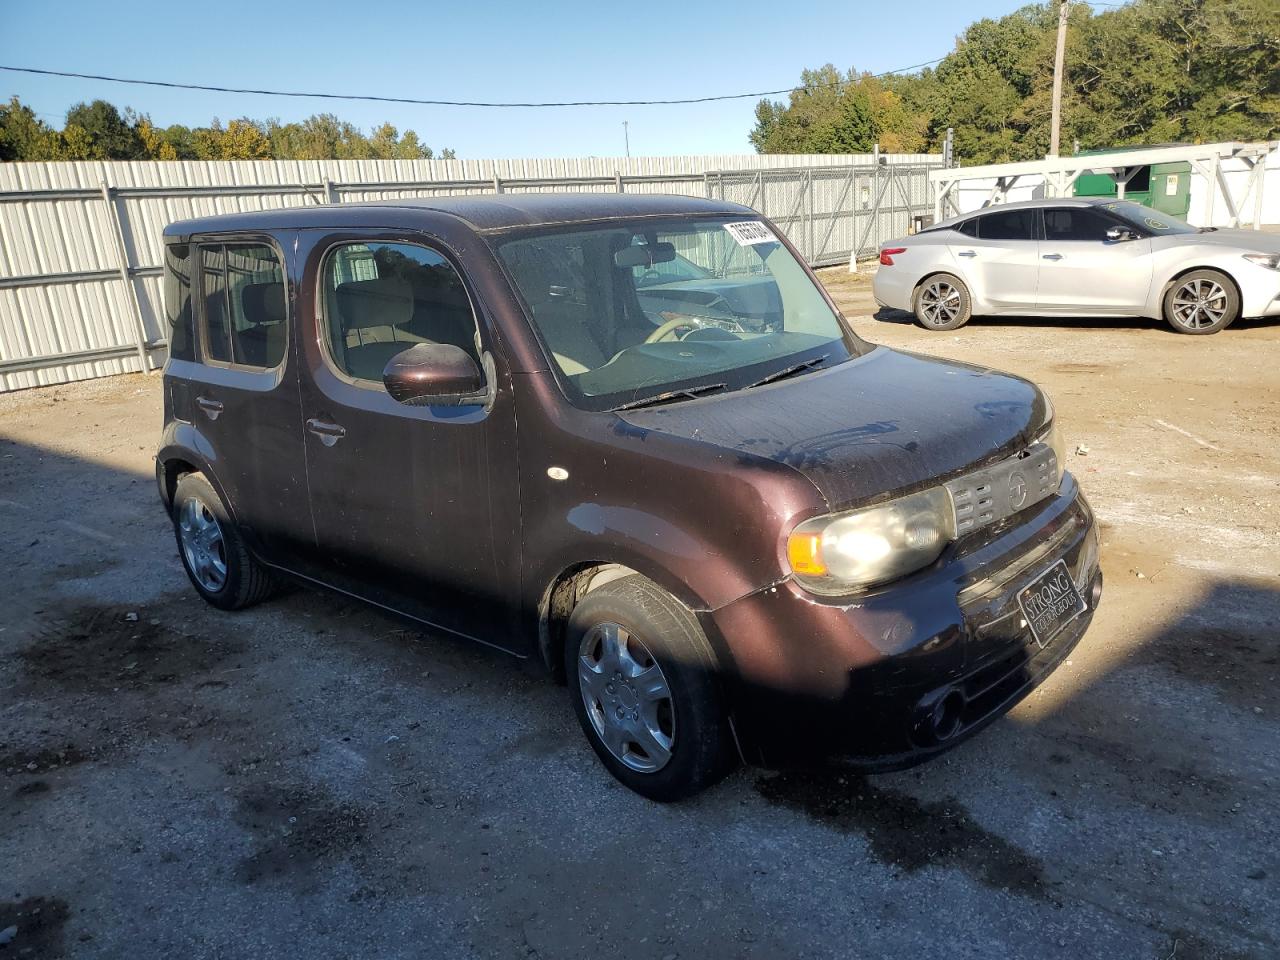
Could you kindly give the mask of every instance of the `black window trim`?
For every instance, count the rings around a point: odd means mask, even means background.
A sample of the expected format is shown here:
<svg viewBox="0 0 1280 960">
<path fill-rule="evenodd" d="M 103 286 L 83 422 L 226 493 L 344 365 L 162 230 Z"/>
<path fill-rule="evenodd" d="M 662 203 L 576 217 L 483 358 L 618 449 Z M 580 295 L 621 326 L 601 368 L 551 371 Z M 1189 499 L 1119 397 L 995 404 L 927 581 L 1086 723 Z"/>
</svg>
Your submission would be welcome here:
<svg viewBox="0 0 1280 960">
<path fill-rule="evenodd" d="M 273 234 L 236 232 L 224 234 L 199 234 L 191 236 L 189 241 L 193 252 L 193 264 L 192 273 L 195 362 L 205 366 L 234 370 L 250 374 L 276 378 L 282 377 L 287 368 L 292 350 L 293 311 L 288 264 L 283 247 Z M 202 252 L 205 247 L 223 246 L 236 244 L 259 244 L 271 247 L 278 259 L 285 291 L 285 349 L 279 364 L 269 367 L 219 360 L 208 354 L 208 333 L 204 285 L 204 263 Z"/>
<path fill-rule="evenodd" d="M 328 299 L 325 292 L 326 270 L 330 258 L 339 247 L 361 244 L 400 244 L 421 247 L 439 255 L 454 269 L 467 296 L 477 337 L 483 388 L 459 406 L 489 406 L 493 401 L 497 381 L 492 354 L 491 340 L 487 333 L 479 300 L 458 257 L 439 239 L 427 234 L 404 233 L 398 230 L 371 230 L 365 233 L 357 229 L 336 235 L 314 248 L 311 255 L 316 266 L 314 298 L 315 332 L 321 357 L 327 371 L 347 386 L 383 393 L 387 390 L 382 382 L 354 377 L 338 365 L 331 352 L 329 332 Z M 431 405 L 424 405 L 414 409 L 429 409 Z"/>
</svg>

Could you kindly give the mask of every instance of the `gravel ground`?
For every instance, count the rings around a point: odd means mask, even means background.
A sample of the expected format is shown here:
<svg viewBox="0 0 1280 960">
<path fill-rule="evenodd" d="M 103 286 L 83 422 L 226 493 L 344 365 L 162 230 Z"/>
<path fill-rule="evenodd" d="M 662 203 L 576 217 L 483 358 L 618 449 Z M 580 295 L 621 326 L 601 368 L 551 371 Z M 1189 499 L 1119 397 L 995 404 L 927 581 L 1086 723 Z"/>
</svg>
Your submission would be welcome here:
<svg viewBox="0 0 1280 960">
<path fill-rule="evenodd" d="M 150 456 L 161 419 L 159 377 L 121 377 L 0 397 L 0 956 L 109 958 L 392 957 L 803 957 L 1260 958 L 1280 955 L 1277 643 L 1280 599 L 1280 324 L 1243 323 L 1214 338 L 1179 337 L 1147 322 L 989 321 L 933 336 L 888 313 L 875 316 L 866 278 L 835 269 L 823 278 L 867 339 L 1025 373 L 1050 389 L 1074 450 L 1071 463 L 1102 519 L 1106 596 L 1091 630 L 1067 664 L 1010 715 L 944 758 L 906 773 L 860 778 L 836 770 L 785 776 L 745 769 L 691 803 L 655 806 L 615 785 L 595 760 L 572 719 L 565 693 L 506 656 L 423 633 L 341 600 L 298 590 L 243 614 L 221 614 L 199 603 L 183 577 L 151 477 Z"/>
</svg>

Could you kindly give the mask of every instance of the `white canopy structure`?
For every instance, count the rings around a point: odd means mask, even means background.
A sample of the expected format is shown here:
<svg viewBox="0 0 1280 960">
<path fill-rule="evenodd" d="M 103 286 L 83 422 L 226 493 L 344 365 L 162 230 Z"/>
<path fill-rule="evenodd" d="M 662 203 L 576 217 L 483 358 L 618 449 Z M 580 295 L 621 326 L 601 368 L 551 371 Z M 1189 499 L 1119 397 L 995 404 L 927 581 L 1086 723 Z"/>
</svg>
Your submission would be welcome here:
<svg viewBox="0 0 1280 960">
<path fill-rule="evenodd" d="M 936 220 L 961 211 L 952 194 L 962 182 L 993 181 L 986 204 L 1005 202 L 1011 188 L 1020 180 L 1032 178 L 1042 179 L 1046 196 L 1067 196 L 1078 177 L 1087 173 L 1108 174 L 1116 181 L 1118 197 L 1123 198 L 1127 182 L 1144 167 L 1159 163 L 1187 162 L 1208 186 L 1206 219 L 1212 223 L 1215 198 L 1220 194 L 1225 202 L 1232 227 L 1238 227 L 1244 221 L 1259 229 L 1262 221 L 1265 157 L 1279 146 L 1274 143 L 1227 143 L 1133 148 L 1095 154 L 1049 157 L 1035 161 L 937 169 L 930 172 L 929 178 L 934 190 Z M 1243 179 L 1224 176 L 1223 161 L 1235 161 L 1249 171 Z M 1251 201 L 1252 209 L 1247 215 L 1243 212 Z"/>
</svg>

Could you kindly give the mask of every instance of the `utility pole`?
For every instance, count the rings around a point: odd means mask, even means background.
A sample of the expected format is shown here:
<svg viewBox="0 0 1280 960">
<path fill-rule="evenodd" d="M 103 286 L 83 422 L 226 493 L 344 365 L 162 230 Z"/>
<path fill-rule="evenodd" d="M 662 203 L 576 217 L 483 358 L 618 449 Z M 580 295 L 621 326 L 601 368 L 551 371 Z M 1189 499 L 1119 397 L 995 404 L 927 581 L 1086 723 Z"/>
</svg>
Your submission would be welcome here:
<svg viewBox="0 0 1280 960">
<path fill-rule="evenodd" d="M 1052 96 L 1051 142 L 1048 156 L 1054 157 L 1059 156 L 1062 83 L 1067 25 L 1069 9 L 1068 0 L 1059 0 L 1059 15 Z"/>
<path fill-rule="evenodd" d="M 629 140 L 629 122 L 624 120 L 622 124 L 624 128 L 624 138 L 626 157 L 630 159 Z"/>
</svg>

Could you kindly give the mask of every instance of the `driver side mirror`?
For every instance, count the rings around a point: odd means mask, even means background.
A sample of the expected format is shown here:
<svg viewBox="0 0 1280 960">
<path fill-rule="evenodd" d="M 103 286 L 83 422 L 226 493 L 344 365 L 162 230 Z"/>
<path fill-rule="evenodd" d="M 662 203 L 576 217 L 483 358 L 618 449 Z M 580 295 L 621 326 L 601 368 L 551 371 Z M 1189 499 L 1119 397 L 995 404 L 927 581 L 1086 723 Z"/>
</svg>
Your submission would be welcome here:
<svg viewBox="0 0 1280 960">
<path fill-rule="evenodd" d="M 458 346 L 439 343 L 419 343 L 390 358 L 383 372 L 384 387 L 394 400 L 407 405 L 461 405 L 471 402 L 482 403 L 483 377 L 479 367 L 471 356 Z"/>
<path fill-rule="evenodd" d="M 1105 236 L 1108 241 L 1133 240 L 1138 238 L 1134 232 L 1121 227 L 1111 227 L 1106 232 Z"/>
</svg>

